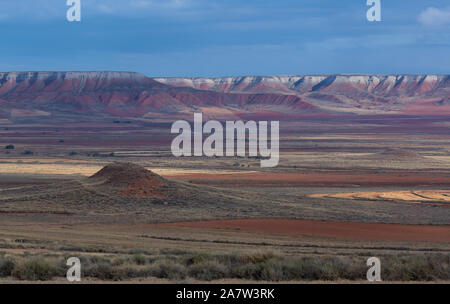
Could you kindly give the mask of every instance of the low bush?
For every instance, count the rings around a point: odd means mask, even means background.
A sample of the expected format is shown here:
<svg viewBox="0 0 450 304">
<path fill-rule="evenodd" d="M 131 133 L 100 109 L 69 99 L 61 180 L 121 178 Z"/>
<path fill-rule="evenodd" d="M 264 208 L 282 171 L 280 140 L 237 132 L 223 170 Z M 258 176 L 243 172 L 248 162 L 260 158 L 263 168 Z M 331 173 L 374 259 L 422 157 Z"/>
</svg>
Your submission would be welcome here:
<svg viewBox="0 0 450 304">
<path fill-rule="evenodd" d="M 132 260 L 135 264 L 140 265 L 145 265 L 147 261 L 146 262 L 146 258 L 143 255 L 139 254 L 135 254 L 134 256 L 133 254 Z"/>
<path fill-rule="evenodd" d="M 194 264 L 188 268 L 188 276 L 200 280 L 206 281 L 210 281 L 224 278 L 228 277 L 228 272 L 229 274 L 228 268 L 224 265 L 213 261 L 209 261 L 209 262 L 197 264 Z"/>
<path fill-rule="evenodd" d="M 0 277 L 7 277 L 11 276 L 11 274 L 15 266 L 15 264 L 12 260 L 5 258 L 0 258 Z"/>
<path fill-rule="evenodd" d="M 20 280 L 38 281 L 42 281 L 51 280 L 55 274 L 56 269 L 52 266 L 46 261 L 39 259 L 34 259 L 17 264 L 11 272 L 12 276 Z"/>
<path fill-rule="evenodd" d="M 348 280 L 365 281 L 368 268 L 366 264 L 367 257 L 335 256 L 310 256 L 294 257 L 277 255 L 270 253 L 261 253 L 245 254 L 235 253 L 221 254 L 182 252 L 167 251 L 166 255 L 159 253 L 149 254 L 136 253 L 132 255 L 113 256 L 87 255 L 80 256 L 82 268 L 82 277 L 88 277 L 106 281 L 115 281 L 134 278 L 142 278 L 153 277 L 175 281 L 179 281 L 189 278 L 205 281 L 210 281 L 222 279 L 237 279 L 274 282 L 285 281 L 331 281 Z M 439 253 L 427 254 L 381 255 L 382 265 L 382 281 L 450 281 L 450 254 Z M 0 255 L 0 277 L 12 276 L 20 280 L 49 280 L 55 277 L 64 277 L 68 268 L 65 262 L 70 255 L 61 257 L 44 255 L 41 260 L 23 253 L 19 263 Z"/>
<path fill-rule="evenodd" d="M 177 263 L 169 262 L 165 261 L 167 262 L 164 262 L 158 263 L 154 265 L 149 269 L 149 273 L 150 275 L 158 278 L 162 278 L 172 280 L 182 280 L 186 278 L 187 276 L 186 270 L 185 266 L 182 265 Z"/>
<path fill-rule="evenodd" d="M 118 281 L 122 280 L 126 278 L 126 272 L 122 269 L 118 269 L 111 266 L 111 264 L 105 263 L 101 263 L 99 264 L 91 266 L 93 267 L 88 268 L 83 272 L 84 276 L 96 278 L 105 281 Z"/>
<path fill-rule="evenodd" d="M 210 254 L 206 253 L 198 253 L 188 257 L 185 261 L 186 265 L 191 265 L 196 264 L 203 263 L 209 260 L 211 260 L 212 256 Z"/>
</svg>

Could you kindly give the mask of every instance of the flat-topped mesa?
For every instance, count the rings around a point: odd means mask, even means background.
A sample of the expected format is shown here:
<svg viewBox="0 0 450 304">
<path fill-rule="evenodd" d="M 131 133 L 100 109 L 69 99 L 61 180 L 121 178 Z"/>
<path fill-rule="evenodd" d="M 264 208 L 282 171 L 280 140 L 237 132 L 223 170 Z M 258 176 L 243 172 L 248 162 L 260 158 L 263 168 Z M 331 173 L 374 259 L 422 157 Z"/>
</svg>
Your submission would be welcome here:
<svg viewBox="0 0 450 304">
<path fill-rule="evenodd" d="M 136 198 L 154 197 L 159 198 L 166 197 L 162 192 L 168 183 L 164 178 L 150 171 L 143 167 L 133 163 L 123 162 L 116 162 L 106 166 L 89 178 L 89 179 L 100 183 L 100 185 L 112 188 L 119 194 Z"/>
<path fill-rule="evenodd" d="M 210 78 L 155 78 L 155 80 L 168 85 L 185 87 L 222 92 L 283 92 L 287 93 L 291 92 L 302 93 L 312 92 L 325 90 L 328 91 L 332 90 L 345 92 L 349 90 L 359 90 L 369 92 L 375 92 L 381 94 L 386 94 L 394 92 L 403 92 L 411 95 L 429 92 L 439 88 L 450 86 L 450 75 L 423 75 L 300 75 L 278 76 L 253 76 Z"/>
<path fill-rule="evenodd" d="M 0 117 L 10 118 L 14 121 L 32 117 L 36 120 L 44 119 L 50 117 L 54 119 L 76 119 L 86 117 L 135 117 L 144 118 L 165 116 L 176 119 L 190 113 L 201 111 L 213 118 L 238 117 L 248 114 L 259 117 L 265 117 L 269 114 L 280 119 L 299 114 L 386 114 L 425 115 L 448 116 L 450 112 L 450 75 L 340 75 L 270 76 L 266 77 L 254 76 L 214 78 L 149 78 L 142 74 L 129 72 L 70 72 L 18 72 L 0 73 Z"/>
<path fill-rule="evenodd" d="M 78 94 L 82 92 L 101 92 L 105 90 L 111 90 L 125 88 L 131 88 L 146 87 L 150 85 L 155 85 L 164 86 L 142 74 L 131 72 L 98 71 L 88 72 L 78 71 L 56 72 L 0 72 L 0 96 L 4 95 L 7 100 L 9 94 L 20 97 L 20 94 L 36 94 L 43 95 L 53 93 L 67 93 Z"/>
<path fill-rule="evenodd" d="M 137 80 L 147 78 L 145 75 L 139 73 L 133 72 L 109 71 L 25 71 L 21 72 L 0 72 L 0 79 L 5 80 L 21 80 L 19 81 L 31 80 L 58 79 L 78 79 L 85 78 L 118 79 L 116 78 Z"/>
</svg>

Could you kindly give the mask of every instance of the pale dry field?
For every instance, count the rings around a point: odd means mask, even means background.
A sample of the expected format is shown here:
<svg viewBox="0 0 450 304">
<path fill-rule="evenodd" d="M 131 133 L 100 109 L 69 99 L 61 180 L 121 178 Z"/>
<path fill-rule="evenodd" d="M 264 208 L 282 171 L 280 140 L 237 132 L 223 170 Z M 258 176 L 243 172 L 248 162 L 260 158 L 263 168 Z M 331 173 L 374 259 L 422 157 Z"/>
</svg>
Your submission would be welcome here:
<svg viewBox="0 0 450 304">
<path fill-rule="evenodd" d="M 375 192 L 353 192 L 345 193 L 311 194 L 307 197 L 316 198 L 335 198 L 358 199 L 388 200 L 412 201 L 411 202 L 417 201 L 432 202 L 450 202 L 450 190 L 413 190 L 409 191 L 397 191 Z"/>
<path fill-rule="evenodd" d="M 32 161 L 22 160 L 5 163 L 6 162 L 0 162 L 0 174 L 33 175 L 72 175 L 91 176 L 100 170 L 105 165 L 100 165 L 93 162 L 85 161 L 76 161 L 64 159 L 38 159 Z M 194 169 L 172 168 L 145 167 L 153 172 L 162 176 L 179 176 L 193 174 L 221 175 L 254 173 L 255 171 L 220 170 L 214 169 Z"/>
</svg>

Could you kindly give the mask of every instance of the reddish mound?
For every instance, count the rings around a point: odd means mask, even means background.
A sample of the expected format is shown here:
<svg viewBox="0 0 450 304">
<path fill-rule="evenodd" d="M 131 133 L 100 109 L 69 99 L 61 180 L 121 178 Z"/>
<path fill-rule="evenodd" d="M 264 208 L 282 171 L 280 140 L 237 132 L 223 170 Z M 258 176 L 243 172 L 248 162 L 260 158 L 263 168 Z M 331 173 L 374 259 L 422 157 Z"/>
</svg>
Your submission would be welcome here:
<svg viewBox="0 0 450 304">
<path fill-rule="evenodd" d="M 303 220 L 273 219 L 250 219 L 246 220 L 223 220 L 200 222 L 192 222 L 161 224 L 159 225 L 165 225 L 179 227 L 207 228 L 212 229 L 237 229 L 262 233 L 266 233 L 290 235 L 303 235 L 347 239 L 364 240 L 397 241 L 413 241 L 450 242 L 450 226 L 436 226 L 414 225 L 367 223 L 339 222 L 327 222 Z"/>
<path fill-rule="evenodd" d="M 117 189 L 117 193 L 120 194 L 137 198 L 155 197 L 160 198 L 164 198 L 165 196 L 161 191 L 167 182 L 163 178 L 141 166 L 131 163 L 111 163 L 89 178 L 100 180 L 107 186 L 112 187 Z"/>
</svg>

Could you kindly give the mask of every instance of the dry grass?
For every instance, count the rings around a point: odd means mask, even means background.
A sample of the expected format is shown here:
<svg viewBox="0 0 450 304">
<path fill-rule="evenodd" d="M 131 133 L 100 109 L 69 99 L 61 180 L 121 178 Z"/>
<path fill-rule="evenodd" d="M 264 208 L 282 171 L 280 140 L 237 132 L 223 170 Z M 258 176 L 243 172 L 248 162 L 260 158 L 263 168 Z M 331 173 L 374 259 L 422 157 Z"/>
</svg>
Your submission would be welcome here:
<svg viewBox="0 0 450 304">
<path fill-rule="evenodd" d="M 450 190 L 413 190 L 409 191 L 367 192 L 334 193 L 326 194 L 311 194 L 307 197 L 314 198 L 334 198 L 357 199 L 385 200 L 391 200 L 410 201 L 414 202 L 418 201 L 429 202 L 450 202 Z"/>
<path fill-rule="evenodd" d="M 52 159 L 48 160 L 44 159 L 38 160 L 17 160 L 12 163 L 11 161 L 5 162 L 6 161 L 0 162 L 0 174 L 33 175 L 74 175 L 91 176 L 101 169 L 104 165 L 100 165 L 83 161 L 57 160 Z M 147 167 L 150 170 L 162 176 L 179 177 L 192 174 L 205 174 L 213 176 L 220 175 L 253 173 L 254 171 L 218 170 L 210 169 L 193 169 L 169 168 Z"/>
<path fill-rule="evenodd" d="M 223 253 L 219 254 L 199 252 L 161 250 L 150 254 L 128 255 L 121 254 L 98 256 L 86 254 L 78 255 L 81 261 L 83 279 L 92 278 L 104 281 L 120 281 L 139 278 L 151 278 L 166 279 L 170 281 L 195 280 L 201 282 L 209 282 L 219 280 L 231 280 L 235 279 L 244 280 L 274 282 L 305 281 L 359 281 L 364 279 L 367 269 L 365 262 L 368 257 L 330 256 L 314 256 L 292 257 L 281 256 L 268 251 L 249 254 L 239 253 Z M 414 255 L 396 255 L 380 256 L 382 263 L 382 273 L 384 281 L 401 281 L 405 282 L 430 281 L 445 281 L 450 280 L 450 274 L 447 270 L 450 264 L 450 254 L 431 254 Z M 0 262 L 0 278 L 7 278 L 12 277 L 17 280 L 38 281 L 50 281 L 63 278 L 67 270 L 65 263 L 66 259 L 72 255 L 68 253 L 64 255 L 55 254 L 51 255 L 38 254 L 1 257 Z"/>
</svg>

